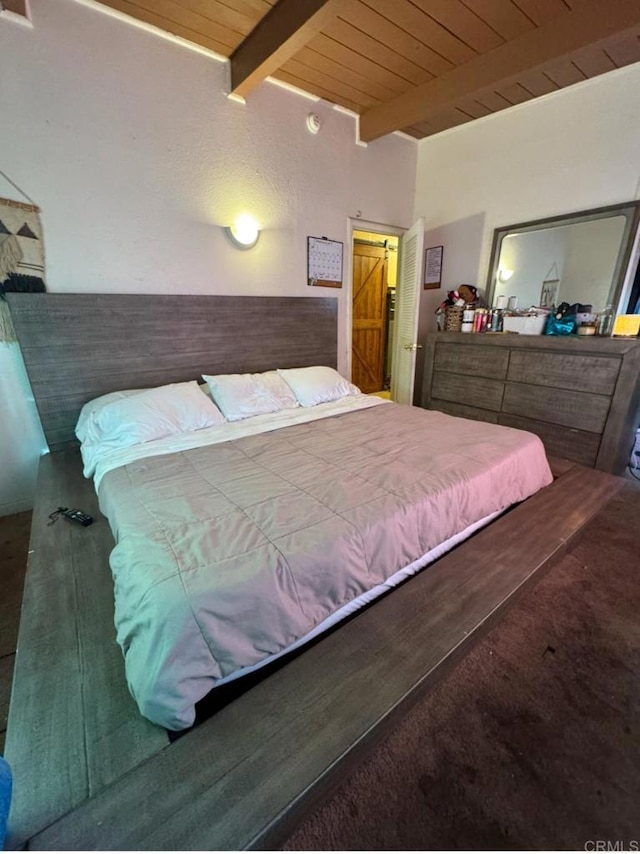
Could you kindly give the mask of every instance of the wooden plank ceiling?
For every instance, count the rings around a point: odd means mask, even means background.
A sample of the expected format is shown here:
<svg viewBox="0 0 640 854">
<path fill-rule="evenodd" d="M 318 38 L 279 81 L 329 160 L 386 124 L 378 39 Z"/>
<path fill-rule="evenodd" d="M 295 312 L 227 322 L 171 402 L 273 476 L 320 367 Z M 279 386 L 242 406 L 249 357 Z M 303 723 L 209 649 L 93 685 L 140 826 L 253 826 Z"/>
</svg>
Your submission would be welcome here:
<svg viewBox="0 0 640 854">
<path fill-rule="evenodd" d="M 360 114 L 360 138 L 369 141 L 397 129 L 419 139 L 640 60 L 640 0 L 277 0 L 101 0 L 106 5 L 231 58 L 233 89 L 250 100 L 250 90 L 268 75 Z"/>
</svg>

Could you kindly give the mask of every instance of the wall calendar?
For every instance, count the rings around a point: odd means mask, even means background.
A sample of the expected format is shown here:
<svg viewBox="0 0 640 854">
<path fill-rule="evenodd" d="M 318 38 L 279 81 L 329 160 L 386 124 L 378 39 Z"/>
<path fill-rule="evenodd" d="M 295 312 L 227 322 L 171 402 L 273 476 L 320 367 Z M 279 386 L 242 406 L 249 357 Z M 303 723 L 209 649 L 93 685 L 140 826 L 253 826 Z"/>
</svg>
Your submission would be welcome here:
<svg viewBox="0 0 640 854">
<path fill-rule="evenodd" d="M 307 240 L 307 248 L 308 270 L 307 278 L 309 286 L 333 287 L 338 288 L 342 287 L 343 242 L 330 240 L 325 237 L 318 238 L 309 236 Z"/>
</svg>

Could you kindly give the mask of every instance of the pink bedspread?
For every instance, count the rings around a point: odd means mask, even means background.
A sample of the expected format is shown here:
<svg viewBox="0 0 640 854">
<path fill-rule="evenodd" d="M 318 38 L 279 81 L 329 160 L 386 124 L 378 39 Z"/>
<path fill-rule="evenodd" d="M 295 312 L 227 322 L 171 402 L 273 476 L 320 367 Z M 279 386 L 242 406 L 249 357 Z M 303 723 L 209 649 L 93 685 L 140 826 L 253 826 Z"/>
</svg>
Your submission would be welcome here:
<svg viewBox="0 0 640 854">
<path fill-rule="evenodd" d="M 123 650 L 130 689 L 144 715 L 171 730 L 192 725 L 195 705 L 220 679 L 286 649 L 334 611 L 476 521 L 524 499 L 552 481 L 541 440 L 529 433 L 391 403 L 212 445 L 131 462 L 105 474 L 99 489 L 100 504 L 111 524 L 117 544 L 110 558 L 115 582 L 117 634 Z"/>
</svg>

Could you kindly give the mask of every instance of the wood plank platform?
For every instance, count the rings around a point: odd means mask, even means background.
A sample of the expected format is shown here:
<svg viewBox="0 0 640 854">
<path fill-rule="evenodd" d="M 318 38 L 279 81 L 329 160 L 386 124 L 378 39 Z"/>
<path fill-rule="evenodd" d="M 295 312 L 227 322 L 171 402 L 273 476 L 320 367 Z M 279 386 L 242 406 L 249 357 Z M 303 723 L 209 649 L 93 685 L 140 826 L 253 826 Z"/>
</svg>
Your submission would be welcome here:
<svg viewBox="0 0 640 854">
<path fill-rule="evenodd" d="M 60 504 L 96 511 L 91 485 L 81 478 L 75 455 L 66 452 L 44 459 L 32 545 L 8 733 L 7 755 L 15 773 L 15 796 L 10 825 L 12 844 L 40 850 L 244 849 L 278 846 L 298 823 L 388 731 L 389 727 L 486 633 L 500 613 L 565 552 L 570 542 L 623 484 L 620 478 L 556 460 L 554 483 L 509 512 L 418 575 L 334 631 L 185 736 L 169 745 L 165 732 L 142 720 L 127 694 L 122 663 L 114 643 L 107 557 L 112 541 L 102 517 L 88 529 L 75 528 L 63 520 L 47 528 L 45 515 Z"/>
<path fill-rule="evenodd" d="M 13 769 L 14 787 L 9 845 L 21 847 L 26 839 L 169 743 L 167 732 L 141 717 L 126 685 L 122 655 L 115 639 L 113 611 L 113 586 L 107 557 L 115 544 L 106 519 L 99 512 L 93 483 L 83 477 L 78 449 L 44 455 L 40 462 L 36 499 L 32 519 L 28 565 L 22 607 L 8 724 L 5 754 Z M 60 506 L 81 508 L 96 520 L 88 529 L 61 519 L 49 526 L 48 515 Z"/>
</svg>

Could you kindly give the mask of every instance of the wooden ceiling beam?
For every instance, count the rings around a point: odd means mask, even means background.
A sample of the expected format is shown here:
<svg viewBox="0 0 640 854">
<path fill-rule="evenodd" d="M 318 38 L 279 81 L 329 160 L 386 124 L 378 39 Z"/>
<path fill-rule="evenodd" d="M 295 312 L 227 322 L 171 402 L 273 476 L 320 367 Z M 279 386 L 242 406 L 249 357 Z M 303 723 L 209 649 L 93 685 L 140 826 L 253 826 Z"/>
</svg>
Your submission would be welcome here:
<svg viewBox="0 0 640 854">
<path fill-rule="evenodd" d="M 1 0 L 0 5 L 0 11 L 5 10 L 24 17 L 28 17 L 27 11 L 26 0 Z"/>
<path fill-rule="evenodd" d="M 230 57 L 231 71 L 231 93 L 244 97 L 268 76 L 276 71 L 299 51 L 337 16 L 340 0 L 279 0 L 233 52 Z"/>
<path fill-rule="evenodd" d="M 461 99 L 488 88 L 515 82 L 517 75 L 534 69 L 579 50 L 640 26 L 640 3 L 636 0 L 582 0 L 572 11 L 566 10 L 541 26 L 527 32 L 487 53 L 468 61 L 462 65 L 391 100 L 370 109 L 360 116 L 360 139 L 369 142 L 403 127 L 415 125 L 441 113 Z"/>
</svg>

